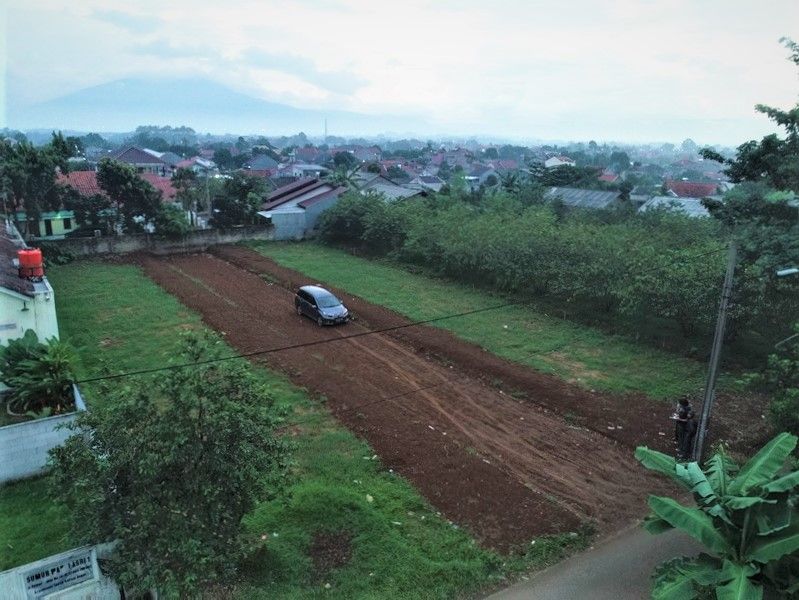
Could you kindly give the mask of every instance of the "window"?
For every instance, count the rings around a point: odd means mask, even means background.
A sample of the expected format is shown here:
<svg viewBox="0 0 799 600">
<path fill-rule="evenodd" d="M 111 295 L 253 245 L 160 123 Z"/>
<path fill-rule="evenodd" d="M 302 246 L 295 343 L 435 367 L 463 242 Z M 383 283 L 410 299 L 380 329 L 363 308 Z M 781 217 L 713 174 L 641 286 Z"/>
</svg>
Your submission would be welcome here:
<svg viewBox="0 0 799 600">
<path fill-rule="evenodd" d="M 64 218 L 63 221 L 63 226 L 65 230 L 68 230 L 72 228 L 71 222 L 71 218 Z"/>
</svg>

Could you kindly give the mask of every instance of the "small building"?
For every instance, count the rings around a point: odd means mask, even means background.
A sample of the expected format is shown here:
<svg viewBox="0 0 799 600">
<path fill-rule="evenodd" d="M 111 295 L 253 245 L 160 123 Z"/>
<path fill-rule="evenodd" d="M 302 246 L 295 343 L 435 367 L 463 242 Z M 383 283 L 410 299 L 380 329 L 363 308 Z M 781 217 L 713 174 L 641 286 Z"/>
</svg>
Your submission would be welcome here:
<svg viewBox="0 0 799 600">
<path fill-rule="evenodd" d="M 133 166 L 138 173 L 150 173 L 162 176 L 166 176 L 171 174 L 172 168 L 169 164 L 157 156 L 143 149 L 134 146 L 121 149 L 109 155 L 111 159 Z"/>
<path fill-rule="evenodd" d="M 22 337 L 27 330 L 33 330 L 41 341 L 59 337 L 54 295 L 53 289 L 45 276 L 37 280 L 21 278 L 19 273 L 18 250 L 28 248 L 11 221 L 3 219 L 0 223 L 0 345 L 6 345 L 8 341 Z"/>
<path fill-rule="evenodd" d="M 717 192 L 718 184 L 714 183 L 708 183 L 672 180 L 666 180 L 665 185 L 667 194 L 675 197 L 688 198 L 700 198 L 714 196 Z"/>
<path fill-rule="evenodd" d="M 304 163 L 295 163 L 290 166 L 290 172 L 292 176 L 300 178 L 317 178 L 325 175 L 328 171 L 328 169 L 321 165 Z"/>
<path fill-rule="evenodd" d="M 609 191 L 593 190 L 564 187 L 553 187 L 548 190 L 545 196 L 547 200 L 553 201 L 559 199 L 566 205 L 573 208 L 590 209 L 603 209 L 610 208 L 619 203 L 620 196 L 620 192 L 616 191 Z"/>
<path fill-rule="evenodd" d="M 549 158 L 544 161 L 544 165 L 546 169 L 554 168 L 562 166 L 569 166 L 573 167 L 576 166 L 576 161 L 566 156 L 561 155 L 559 156 L 554 156 Z"/>
<path fill-rule="evenodd" d="M 491 187 L 497 185 L 499 182 L 499 178 L 495 170 L 491 167 L 480 165 L 476 165 L 466 174 L 465 179 L 468 186 L 474 191 L 482 186 Z"/>
<path fill-rule="evenodd" d="M 639 208 L 639 212 L 646 212 L 650 210 L 661 209 L 667 209 L 681 212 L 691 217 L 709 217 L 710 213 L 702 203 L 702 198 L 663 196 L 655 196 L 648 200 Z"/>
<path fill-rule="evenodd" d="M 42 212 L 38 221 L 28 222 L 27 214 L 23 211 L 17 212 L 15 218 L 17 223 L 24 224 L 26 229 L 28 238 L 48 240 L 62 239 L 69 233 L 77 229 L 77 225 L 73 210 L 59 210 Z"/>
<path fill-rule="evenodd" d="M 432 175 L 426 175 L 422 174 L 414 178 L 409 182 L 408 186 L 417 189 L 424 189 L 436 192 L 439 192 L 445 183 L 443 180 L 436 176 Z"/>
<path fill-rule="evenodd" d="M 393 202 L 420 195 L 427 195 L 422 189 L 402 186 L 381 175 L 377 175 L 360 187 L 361 194 L 373 193 L 381 195 L 387 202 Z"/>
<path fill-rule="evenodd" d="M 304 178 L 276 190 L 269 195 L 258 214 L 271 222 L 275 230 L 275 240 L 303 239 L 314 236 L 316 224 L 320 214 L 335 204 L 343 193 L 347 191 L 347 186 L 340 186 L 315 178 Z"/>
</svg>

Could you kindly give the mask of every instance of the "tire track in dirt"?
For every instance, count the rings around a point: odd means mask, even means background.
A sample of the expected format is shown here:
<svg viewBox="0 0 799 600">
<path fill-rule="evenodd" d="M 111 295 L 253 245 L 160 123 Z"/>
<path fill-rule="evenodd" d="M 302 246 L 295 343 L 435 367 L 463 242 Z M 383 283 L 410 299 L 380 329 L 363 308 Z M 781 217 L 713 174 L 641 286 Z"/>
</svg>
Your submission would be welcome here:
<svg viewBox="0 0 799 600">
<path fill-rule="evenodd" d="M 442 365 L 400 339 L 382 334 L 264 355 L 261 361 L 286 373 L 296 383 L 325 395 L 332 413 L 372 445 L 386 464 L 408 478 L 447 518 L 469 527 L 486 545 L 504 549 L 545 533 L 573 530 L 578 524 L 577 516 L 597 521 L 603 531 L 617 528 L 645 511 L 643 490 L 656 489 L 655 479 L 638 469 L 629 449 L 591 431 L 571 427 L 545 408 L 511 398 L 475 379 L 472 370 Z M 165 259 L 143 258 L 146 273 L 185 304 L 198 311 L 209 325 L 224 334 L 232 345 L 243 352 L 334 338 L 366 329 L 355 322 L 344 328 L 321 328 L 293 312 L 293 293 L 252 273 L 206 254 Z M 383 403 L 374 400 L 442 382 L 448 384 Z"/>
</svg>

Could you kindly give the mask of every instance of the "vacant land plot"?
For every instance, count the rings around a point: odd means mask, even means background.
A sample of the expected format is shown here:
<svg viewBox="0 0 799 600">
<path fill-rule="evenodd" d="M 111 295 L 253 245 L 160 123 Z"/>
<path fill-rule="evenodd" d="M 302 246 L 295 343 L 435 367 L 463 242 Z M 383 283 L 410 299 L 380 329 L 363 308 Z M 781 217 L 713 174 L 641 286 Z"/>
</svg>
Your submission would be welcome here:
<svg viewBox="0 0 799 600">
<path fill-rule="evenodd" d="M 370 442 L 387 466 L 410 479 L 445 516 L 475 532 L 484 544 L 504 549 L 541 534 L 576 528 L 581 521 L 594 520 L 604 529 L 614 529 L 645 511 L 645 495 L 658 484 L 632 460 L 632 449 L 594 431 L 574 426 L 540 405 L 511 397 L 480 380 L 480 357 L 470 365 L 442 363 L 411 341 L 386 335 L 365 335 L 344 340 L 344 336 L 370 331 L 356 322 L 345 328 L 322 329 L 293 313 L 292 292 L 272 282 L 286 279 L 274 263 L 244 248 L 223 248 L 218 251 L 239 267 L 209 255 L 144 260 L 146 273 L 196 311 L 230 343 L 244 353 L 290 346 L 296 347 L 263 354 L 259 359 L 285 373 L 295 382 L 323 394 L 334 415 Z M 435 347 L 440 330 L 426 327 L 421 335 Z M 459 345 L 469 352 L 474 348 L 449 335 L 448 344 Z M 556 397 L 565 388 L 562 384 L 550 393 Z M 359 315 L 365 310 L 362 302 L 354 305 Z M 591 394 L 575 388 L 567 393 L 584 393 L 593 400 Z M 618 423 L 611 421 L 608 426 L 617 431 Z"/>
<path fill-rule="evenodd" d="M 279 375 L 254 367 L 280 406 L 287 411 L 287 422 L 302 424 L 283 429 L 294 443 L 292 470 L 285 490 L 273 501 L 263 503 L 245 519 L 245 530 L 259 550 L 247 565 L 236 598 L 306 598 L 321 594 L 333 598 L 450 598 L 498 585 L 506 576 L 523 569 L 542 566 L 587 543 L 584 533 L 541 538 L 510 558 L 479 547 L 469 535 L 443 518 L 402 478 L 387 470 L 373 449 L 336 423 L 319 404 Z M 204 327 L 199 316 L 154 284 L 135 266 L 97 262 L 81 262 L 50 269 L 49 276 L 55 288 L 62 337 L 78 347 L 84 376 L 162 366 L 176 359 L 180 332 Z M 63 507 L 55 506 L 46 494 L 47 478 L 27 481 L 0 488 L 0 569 L 9 568 L 74 546 L 67 533 L 69 516 Z M 86 385 L 89 406 L 102 401 L 97 389 Z M 147 377 L 132 379 L 146 386 Z"/>
<path fill-rule="evenodd" d="M 502 357 L 588 388 L 613 392 L 641 394 L 658 399 L 670 398 L 702 389 L 704 365 L 666 352 L 563 319 L 528 306 L 512 306 L 463 319 L 446 320 L 435 324 Z M 367 300 L 394 310 L 412 320 L 423 320 L 444 314 L 469 311 L 506 302 L 507 298 L 463 285 L 413 273 L 383 261 L 370 261 L 324 245 L 307 243 L 253 244 L 254 249 L 282 265 L 323 281 L 328 281 Z"/>
</svg>

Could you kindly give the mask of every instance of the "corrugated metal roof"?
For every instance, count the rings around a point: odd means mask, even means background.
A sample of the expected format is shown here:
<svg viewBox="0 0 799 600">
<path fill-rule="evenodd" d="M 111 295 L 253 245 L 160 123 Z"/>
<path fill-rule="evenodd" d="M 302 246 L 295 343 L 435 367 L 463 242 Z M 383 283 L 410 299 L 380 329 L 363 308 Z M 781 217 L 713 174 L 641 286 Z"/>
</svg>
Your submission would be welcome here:
<svg viewBox="0 0 799 600">
<path fill-rule="evenodd" d="M 710 217 L 709 211 L 703 206 L 700 198 L 663 196 L 656 196 L 644 203 L 638 211 L 645 212 L 652 209 L 663 208 L 669 208 L 676 211 L 681 211 L 692 217 Z"/>
<path fill-rule="evenodd" d="M 564 187 L 552 187 L 547 193 L 547 198 L 552 200 L 557 197 L 561 198 L 566 205 L 574 207 L 599 209 L 606 208 L 615 202 L 619 197 L 619 191 L 613 191 L 589 190 L 584 189 Z"/>
</svg>

